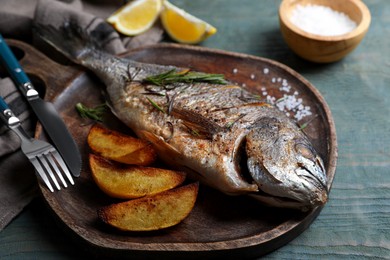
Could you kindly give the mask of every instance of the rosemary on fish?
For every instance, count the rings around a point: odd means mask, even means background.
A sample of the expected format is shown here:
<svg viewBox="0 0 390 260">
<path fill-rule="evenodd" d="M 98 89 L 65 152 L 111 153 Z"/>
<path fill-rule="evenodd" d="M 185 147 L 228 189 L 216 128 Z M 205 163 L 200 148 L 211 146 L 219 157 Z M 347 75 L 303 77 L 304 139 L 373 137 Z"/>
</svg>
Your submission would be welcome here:
<svg viewBox="0 0 390 260">
<path fill-rule="evenodd" d="M 152 84 L 159 86 L 164 86 L 169 84 L 178 83 L 191 83 L 202 82 L 214 84 L 227 84 L 227 82 L 224 78 L 224 75 L 220 74 L 212 74 L 199 72 L 195 72 L 188 70 L 181 72 L 177 72 L 175 68 L 164 73 L 159 74 L 146 77 L 142 82 Z"/>
<path fill-rule="evenodd" d="M 190 126 L 184 122 L 183 121 L 183 125 L 186 126 L 190 133 L 192 135 L 196 137 L 201 137 L 201 135 L 199 131 Z"/>
<path fill-rule="evenodd" d="M 86 106 L 81 103 L 77 103 L 75 107 L 79 114 L 82 118 L 89 118 L 98 121 L 102 122 L 102 118 L 107 109 L 107 104 L 105 103 L 98 105 L 92 108 L 90 108 Z"/>
<path fill-rule="evenodd" d="M 154 107 L 161 112 L 165 114 L 166 112 L 155 102 L 151 99 L 147 97 L 146 98 L 152 105 Z"/>
<path fill-rule="evenodd" d="M 227 123 L 226 122 L 225 128 L 228 130 L 230 130 L 236 122 L 237 122 L 241 119 L 246 116 L 246 114 L 242 114 L 240 115 L 234 120 Z"/>
</svg>

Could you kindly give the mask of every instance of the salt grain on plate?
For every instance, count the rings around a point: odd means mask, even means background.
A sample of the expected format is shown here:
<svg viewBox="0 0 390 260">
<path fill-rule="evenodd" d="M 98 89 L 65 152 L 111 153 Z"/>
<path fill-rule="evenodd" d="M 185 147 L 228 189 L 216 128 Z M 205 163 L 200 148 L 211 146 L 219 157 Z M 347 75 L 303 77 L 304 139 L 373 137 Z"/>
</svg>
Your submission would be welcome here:
<svg viewBox="0 0 390 260">
<path fill-rule="evenodd" d="M 279 88 L 280 91 L 289 92 L 291 88 L 291 86 L 283 86 Z"/>
<path fill-rule="evenodd" d="M 335 36 L 345 34 L 350 32 L 357 27 L 356 23 L 352 20 L 345 14 L 334 10 L 329 7 L 318 5 L 309 5 L 311 4 L 303 6 L 299 5 L 293 10 L 291 18 L 291 22 L 296 26 L 305 31 L 313 34 L 325 36 Z"/>
<path fill-rule="evenodd" d="M 308 116 L 312 115 L 312 112 L 310 110 L 310 106 L 304 106 L 303 99 L 298 96 L 299 92 L 295 90 L 293 94 L 289 94 L 291 89 L 292 88 L 287 79 L 279 78 L 272 77 L 271 80 L 272 83 L 279 85 L 279 91 L 287 93 L 281 98 L 277 99 L 273 96 L 269 95 L 266 88 L 264 87 L 261 88 L 262 94 L 266 99 L 267 102 L 276 106 L 280 110 L 284 112 L 288 117 L 292 117 L 296 120 L 299 121 Z"/>
<path fill-rule="evenodd" d="M 267 87 L 263 86 L 260 88 L 261 92 L 261 95 L 265 98 L 268 103 L 275 105 L 278 109 L 282 111 L 289 117 L 293 118 L 299 122 L 301 120 L 305 117 L 312 115 L 312 113 L 310 110 L 310 106 L 305 106 L 303 103 L 303 99 L 299 97 L 299 92 L 295 90 L 293 94 L 290 93 L 292 87 L 291 86 L 287 79 L 279 77 L 275 78 L 275 77 L 270 78 L 271 82 L 277 86 L 281 92 L 285 92 L 282 98 L 277 98 L 269 94 L 267 90 Z M 265 74 L 269 74 L 269 69 L 264 67 L 263 72 Z M 251 74 L 250 76 L 251 80 L 256 78 L 256 74 Z M 238 71 L 238 69 L 234 68 L 232 73 L 236 74 Z M 242 87 L 246 87 L 246 83 L 242 83 Z"/>
</svg>

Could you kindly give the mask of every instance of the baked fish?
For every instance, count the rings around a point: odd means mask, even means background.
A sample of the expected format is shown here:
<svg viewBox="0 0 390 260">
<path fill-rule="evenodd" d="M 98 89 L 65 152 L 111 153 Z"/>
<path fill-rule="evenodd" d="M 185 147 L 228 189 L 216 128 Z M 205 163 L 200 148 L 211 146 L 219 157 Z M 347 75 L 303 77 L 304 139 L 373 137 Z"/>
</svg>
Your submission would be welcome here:
<svg viewBox="0 0 390 260">
<path fill-rule="evenodd" d="M 49 26 L 37 26 L 36 31 L 39 36 L 73 61 L 92 71 L 105 83 L 108 100 L 113 113 L 140 137 L 153 143 L 161 159 L 167 163 L 185 171 L 194 178 L 229 195 L 249 195 L 270 206 L 292 208 L 307 210 L 326 203 L 328 195 L 326 172 L 323 162 L 304 133 L 295 122 L 274 106 L 259 100 L 257 96 L 238 86 L 227 82 L 208 82 L 154 83 L 146 80 L 157 75 L 175 75 L 186 74 L 187 70 L 175 67 L 141 63 L 124 58 L 116 57 L 101 50 L 92 35 L 88 35 L 71 23 L 65 23 L 59 30 Z M 194 75 L 204 75 L 199 72 Z"/>
</svg>

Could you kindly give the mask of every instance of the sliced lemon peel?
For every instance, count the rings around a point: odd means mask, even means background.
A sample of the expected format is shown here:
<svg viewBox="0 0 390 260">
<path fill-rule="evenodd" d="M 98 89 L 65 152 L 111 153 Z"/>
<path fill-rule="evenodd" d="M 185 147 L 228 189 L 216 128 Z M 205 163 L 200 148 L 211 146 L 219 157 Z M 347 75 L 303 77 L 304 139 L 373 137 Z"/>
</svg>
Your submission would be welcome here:
<svg viewBox="0 0 390 260">
<path fill-rule="evenodd" d="M 163 1 L 163 8 L 160 14 L 161 19 L 163 27 L 171 38 L 176 41 L 181 43 L 194 44 L 198 43 L 204 40 L 217 32 L 216 28 L 204 21 L 190 14 L 167 1 Z"/>
<path fill-rule="evenodd" d="M 174 40 L 180 43 L 196 44 L 204 40 L 217 32 L 216 28 L 208 23 L 190 14 L 176 6 L 166 0 L 135 0 L 126 4 L 111 15 L 107 20 L 117 31 L 125 35 L 134 36 L 143 33 L 152 27 L 158 18 L 160 18 L 163 26 L 168 35 Z"/>
<path fill-rule="evenodd" d="M 108 18 L 106 21 L 113 25 L 116 30 L 125 35 L 132 36 L 140 34 L 150 29 L 158 18 L 162 8 L 162 4 L 161 0 L 136 0 L 128 3 L 124 6 L 119 9 Z"/>
</svg>

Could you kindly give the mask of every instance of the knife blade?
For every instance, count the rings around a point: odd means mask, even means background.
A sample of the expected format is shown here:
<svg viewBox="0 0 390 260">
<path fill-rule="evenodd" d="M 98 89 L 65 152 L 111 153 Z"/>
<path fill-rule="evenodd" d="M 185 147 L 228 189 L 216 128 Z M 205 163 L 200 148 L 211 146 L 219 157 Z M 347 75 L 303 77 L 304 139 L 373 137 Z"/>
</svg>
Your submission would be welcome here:
<svg viewBox="0 0 390 260">
<path fill-rule="evenodd" d="M 72 136 L 68 130 L 65 124 L 52 103 L 47 102 L 40 98 L 38 91 L 34 87 L 31 81 L 20 65 L 13 53 L 0 33 L 0 59 L 18 88 L 27 100 L 38 119 L 53 143 L 61 155 L 73 176 L 78 177 L 80 176 L 81 168 L 81 163 L 82 161 L 80 152 Z"/>
</svg>

